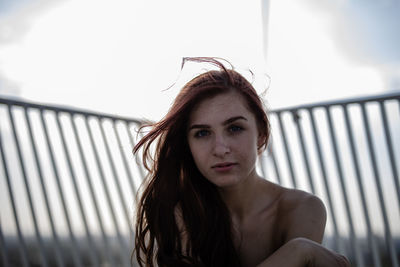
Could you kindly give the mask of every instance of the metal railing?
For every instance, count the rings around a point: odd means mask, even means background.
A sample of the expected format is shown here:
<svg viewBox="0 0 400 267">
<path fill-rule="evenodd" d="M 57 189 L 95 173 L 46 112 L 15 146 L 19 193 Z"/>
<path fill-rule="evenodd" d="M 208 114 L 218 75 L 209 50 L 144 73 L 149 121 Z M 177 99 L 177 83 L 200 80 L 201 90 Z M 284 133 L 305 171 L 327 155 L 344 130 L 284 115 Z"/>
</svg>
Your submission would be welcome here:
<svg viewBox="0 0 400 267">
<path fill-rule="evenodd" d="M 262 169 L 266 177 L 286 186 L 298 188 L 314 193 L 324 200 L 328 211 L 328 218 L 325 244 L 349 257 L 354 266 L 399 266 L 400 242 L 400 191 L 398 169 L 398 164 L 400 157 L 400 92 L 384 95 L 320 103 L 276 110 L 270 113 L 273 133 L 269 153 L 262 158 Z"/>
<path fill-rule="evenodd" d="M 141 122 L 132 119 L 68 108 L 35 104 L 26 102 L 2 98 L 0 104 L 1 130 L 0 134 L 1 170 L 1 216 L 0 241 L 3 266 L 29 266 L 33 265 L 50 266 L 97 266 L 112 265 L 131 266 L 130 262 L 134 196 L 141 178 L 132 175 L 141 173 L 132 159 L 131 152 L 134 142 L 134 130 Z"/>
<path fill-rule="evenodd" d="M 13 99 L 0 98 L 0 190 L 1 208 L 0 247 L 2 266 L 107 266 L 130 266 L 130 255 L 132 247 L 132 230 L 134 203 L 134 195 L 144 173 L 131 154 L 140 121 L 127 118 L 57 106 L 41 105 Z M 260 158 L 260 169 L 269 180 L 316 194 L 325 202 L 328 212 L 327 230 L 324 241 L 325 245 L 348 256 L 354 266 L 399 266 L 400 241 L 400 196 L 398 166 L 400 152 L 400 92 L 377 96 L 321 103 L 271 111 L 270 116 L 273 132 L 268 150 Z"/>
</svg>

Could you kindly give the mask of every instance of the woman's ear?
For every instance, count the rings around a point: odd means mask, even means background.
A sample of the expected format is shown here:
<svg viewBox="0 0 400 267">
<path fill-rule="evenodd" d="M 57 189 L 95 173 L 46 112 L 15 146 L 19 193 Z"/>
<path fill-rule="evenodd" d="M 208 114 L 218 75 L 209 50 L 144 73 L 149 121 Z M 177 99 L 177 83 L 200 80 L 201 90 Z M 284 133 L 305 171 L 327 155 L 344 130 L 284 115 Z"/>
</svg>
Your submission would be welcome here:
<svg viewBox="0 0 400 267">
<path fill-rule="evenodd" d="M 266 138 L 264 134 L 259 134 L 257 142 L 257 146 L 258 154 L 261 154 L 263 152 L 263 148 L 266 142 Z"/>
</svg>

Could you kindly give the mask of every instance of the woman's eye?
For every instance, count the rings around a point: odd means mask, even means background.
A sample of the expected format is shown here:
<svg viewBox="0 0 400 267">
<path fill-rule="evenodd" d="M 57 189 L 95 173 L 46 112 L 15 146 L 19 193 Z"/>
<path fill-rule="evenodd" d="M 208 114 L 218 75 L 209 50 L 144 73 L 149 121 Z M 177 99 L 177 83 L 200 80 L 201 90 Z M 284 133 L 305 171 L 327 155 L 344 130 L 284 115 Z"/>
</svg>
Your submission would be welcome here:
<svg viewBox="0 0 400 267">
<path fill-rule="evenodd" d="M 239 126 L 233 125 L 229 127 L 229 131 L 233 133 L 239 132 L 243 130 L 243 128 Z"/>
<path fill-rule="evenodd" d="M 209 131 L 205 130 L 200 130 L 196 132 L 195 135 L 196 138 L 204 137 L 209 135 Z"/>
</svg>

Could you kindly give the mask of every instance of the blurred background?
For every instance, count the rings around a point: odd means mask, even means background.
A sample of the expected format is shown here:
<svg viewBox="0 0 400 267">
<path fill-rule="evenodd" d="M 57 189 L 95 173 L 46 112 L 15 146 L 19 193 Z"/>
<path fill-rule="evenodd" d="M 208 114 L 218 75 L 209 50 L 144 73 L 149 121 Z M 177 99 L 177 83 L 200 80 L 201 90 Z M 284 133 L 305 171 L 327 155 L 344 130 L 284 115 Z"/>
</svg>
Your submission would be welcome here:
<svg viewBox="0 0 400 267">
<path fill-rule="evenodd" d="M 10 259 L 10 266 L 46 265 L 46 251 L 52 251 L 54 238 L 60 238 L 55 254 L 49 257 L 48 265 L 87 265 L 99 266 L 128 265 L 133 235 L 131 228 L 134 205 L 133 199 L 143 173 L 132 157 L 131 150 L 136 140 L 135 132 L 142 119 L 159 120 L 165 114 L 182 84 L 205 69 L 201 66 L 187 66 L 181 71 L 182 57 L 213 56 L 227 59 L 240 72 L 252 79 L 249 70 L 254 73 L 254 85 L 271 111 L 274 145 L 261 160 L 261 168 L 268 179 L 315 193 L 323 199 L 329 212 L 325 244 L 350 257 L 355 266 L 397 266 L 400 252 L 400 205 L 398 167 L 400 155 L 400 121 L 399 104 L 400 82 L 400 0 L 394 0 L 296 0 L 263 1 L 227 0 L 212 1 L 174 0 L 115 0 L 0 0 L 0 97 L 23 102 L 0 105 L 0 145 L 3 161 L 0 168 L 1 231 L 0 240 L 3 266 Z M 345 101 L 349 106 L 350 121 L 344 116 L 346 112 L 337 100 Z M 49 104 L 47 108 L 29 107 L 30 102 Z M 320 144 L 326 165 L 317 161 L 323 157 L 317 153 Z M 365 114 L 362 105 L 369 98 L 375 102 L 367 106 Z M 292 108 L 310 104 L 314 110 Z M 307 182 L 312 173 L 316 183 Z M 312 128 L 314 116 L 318 131 Z M 330 179 L 328 187 L 324 182 L 326 176 Z M 302 145 L 302 128 L 306 145 Z M 41 238 L 53 240 L 40 243 Z M 286 149 L 286 139 L 292 151 Z M 91 245 L 96 244 L 96 249 L 92 252 Z M 71 259 L 64 264 L 62 258 Z M 356 149 L 351 147 L 354 138 Z M 330 125 L 331 115 L 335 122 Z"/>
</svg>

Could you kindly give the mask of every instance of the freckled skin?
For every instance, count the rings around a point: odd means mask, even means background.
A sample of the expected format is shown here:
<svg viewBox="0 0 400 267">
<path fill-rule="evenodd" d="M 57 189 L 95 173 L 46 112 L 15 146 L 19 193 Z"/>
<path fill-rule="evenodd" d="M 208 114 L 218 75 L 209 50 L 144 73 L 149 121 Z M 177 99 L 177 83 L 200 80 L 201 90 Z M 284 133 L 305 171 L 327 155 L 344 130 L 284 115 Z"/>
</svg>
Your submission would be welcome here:
<svg viewBox="0 0 400 267">
<path fill-rule="evenodd" d="M 254 116 L 245 106 L 242 97 L 236 94 L 232 93 L 217 96 L 199 104 L 192 112 L 189 125 L 206 125 L 210 128 L 202 128 L 192 129 L 188 134 L 188 140 L 190 148 L 196 164 L 202 174 L 213 183 L 222 188 L 227 187 L 234 186 L 248 178 L 252 179 L 256 177 L 255 165 L 257 157 L 257 146 L 258 132 L 256 122 Z M 211 166 L 224 162 L 228 162 L 237 164 L 232 171 L 224 173 L 219 173 Z M 239 119 L 229 124 L 222 124 L 228 119 L 241 116 L 245 119 Z M 201 137 L 194 136 L 200 133 Z"/>
<path fill-rule="evenodd" d="M 190 115 L 187 137 L 190 149 L 197 167 L 204 177 L 217 186 L 222 197 L 230 211 L 233 225 L 233 238 L 243 266 L 306 266 L 297 263 L 307 260 L 302 255 L 297 258 L 289 251 L 294 251 L 293 246 L 306 243 L 310 240 L 314 246 L 322 241 L 326 218 L 326 214 L 324 206 L 318 198 L 303 191 L 285 188 L 271 182 L 258 175 L 256 171 L 256 161 L 259 153 L 258 148 L 262 141 L 254 114 L 249 110 L 242 96 L 234 92 L 230 92 L 207 99 L 195 106 Z M 328 253 L 324 257 L 335 260 L 336 255 Z M 289 258 L 297 264 L 289 263 Z M 287 242 L 295 239 L 296 242 Z M 305 239 L 296 239 L 300 237 Z"/>
</svg>

